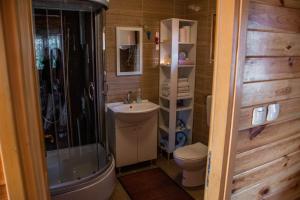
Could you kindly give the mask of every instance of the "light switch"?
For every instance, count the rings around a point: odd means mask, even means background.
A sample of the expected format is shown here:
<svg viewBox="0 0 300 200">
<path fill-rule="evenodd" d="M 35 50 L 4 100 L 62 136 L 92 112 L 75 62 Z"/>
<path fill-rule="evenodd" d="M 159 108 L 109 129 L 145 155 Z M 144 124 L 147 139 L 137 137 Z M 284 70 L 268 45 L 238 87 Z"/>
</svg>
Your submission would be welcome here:
<svg viewBox="0 0 300 200">
<path fill-rule="evenodd" d="M 268 107 L 267 121 L 273 121 L 277 119 L 279 115 L 280 110 L 280 106 L 277 102 L 277 104 L 270 104 Z"/>
<path fill-rule="evenodd" d="M 252 125 L 257 126 L 257 125 L 261 125 L 265 123 L 267 115 L 267 108 L 265 107 L 257 107 L 259 108 L 255 108 L 253 111 Z"/>
</svg>

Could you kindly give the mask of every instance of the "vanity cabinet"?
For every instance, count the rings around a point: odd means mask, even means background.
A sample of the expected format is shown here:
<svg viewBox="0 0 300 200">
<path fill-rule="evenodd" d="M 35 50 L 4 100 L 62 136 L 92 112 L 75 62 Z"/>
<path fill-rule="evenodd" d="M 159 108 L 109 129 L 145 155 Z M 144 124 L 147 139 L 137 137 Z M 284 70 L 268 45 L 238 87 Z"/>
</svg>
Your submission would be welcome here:
<svg viewBox="0 0 300 200">
<path fill-rule="evenodd" d="M 127 165 L 138 162 L 138 153 L 137 149 L 138 145 L 138 138 L 139 136 L 138 131 L 138 127 L 128 127 L 120 128 L 116 129 L 118 130 L 116 134 L 116 147 L 115 145 L 116 151 L 116 156 L 115 154 L 116 160 L 116 166 L 118 167 Z"/>
<path fill-rule="evenodd" d="M 132 122 L 125 121 L 118 118 L 118 115 L 111 112 L 108 120 L 110 121 L 109 130 L 110 139 L 110 147 L 114 154 L 116 162 L 116 167 L 121 167 L 149 160 L 157 159 L 157 151 L 158 113 L 157 111 L 153 111 L 148 113 L 139 120 L 136 120 Z"/>
</svg>

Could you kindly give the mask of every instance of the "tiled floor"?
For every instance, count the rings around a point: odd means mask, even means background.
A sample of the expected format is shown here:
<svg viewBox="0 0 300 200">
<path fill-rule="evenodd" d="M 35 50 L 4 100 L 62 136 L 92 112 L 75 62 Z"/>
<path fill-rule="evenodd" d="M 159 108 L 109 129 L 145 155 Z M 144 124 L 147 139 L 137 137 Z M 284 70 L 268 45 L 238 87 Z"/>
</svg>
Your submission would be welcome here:
<svg viewBox="0 0 300 200">
<path fill-rule="evenodd" d="M 180 184 L 181 176 L 181 171 L 175 163 L 174 160 L 168 160 L 163 157 L 160 157 L 157 161 L 155 165 L 150 166 L 149 164 L 142 166 L 122 169 L 121 174 L 122 175 L 139 171 L 147 169 L 154 167 L 159 167 L 165 171 L 170 177 L 178 183 Z M 114 192 L 110 200 L 131 200 L 122 186 L 118 181 Z M 204 186 L 200 186 L 202 187 L 190 188 L 186 188 L 182 187 L 196 200 L 202 200 L 204 196 Z"/>
</svg>

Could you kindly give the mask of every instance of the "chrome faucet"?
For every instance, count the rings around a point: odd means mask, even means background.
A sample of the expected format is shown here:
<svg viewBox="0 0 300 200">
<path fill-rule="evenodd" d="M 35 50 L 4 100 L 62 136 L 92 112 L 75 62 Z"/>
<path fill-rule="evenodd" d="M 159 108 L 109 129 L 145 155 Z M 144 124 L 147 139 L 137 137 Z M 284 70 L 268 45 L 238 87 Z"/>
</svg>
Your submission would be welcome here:
<svg viewBox="0 0 300 200">
<path fill-rule="evenodd" d="M 124 99 L 124 104 L 131 104 L 133 101 L 131 95 L 132 95 L 132 91 L 129 91 L 127 94 L 127 98 Z"/>
</svg>

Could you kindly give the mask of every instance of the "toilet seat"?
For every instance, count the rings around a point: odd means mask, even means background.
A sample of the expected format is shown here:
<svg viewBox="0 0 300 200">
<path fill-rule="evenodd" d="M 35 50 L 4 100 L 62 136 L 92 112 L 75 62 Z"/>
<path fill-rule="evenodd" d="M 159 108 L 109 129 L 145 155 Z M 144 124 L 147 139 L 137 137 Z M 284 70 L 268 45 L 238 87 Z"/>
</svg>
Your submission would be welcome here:
<svg viewBox="0 0 300 200">
<path fill-rule="evenodd" d="M 188 161 L 194 161 L 206 159 L 208 150 L 207 146 L 199 142 L 194 144 L 193 144 L 182 147 L 175 150 L 173 155 L 174 155 L 175 158 Z"/>
</svg>

